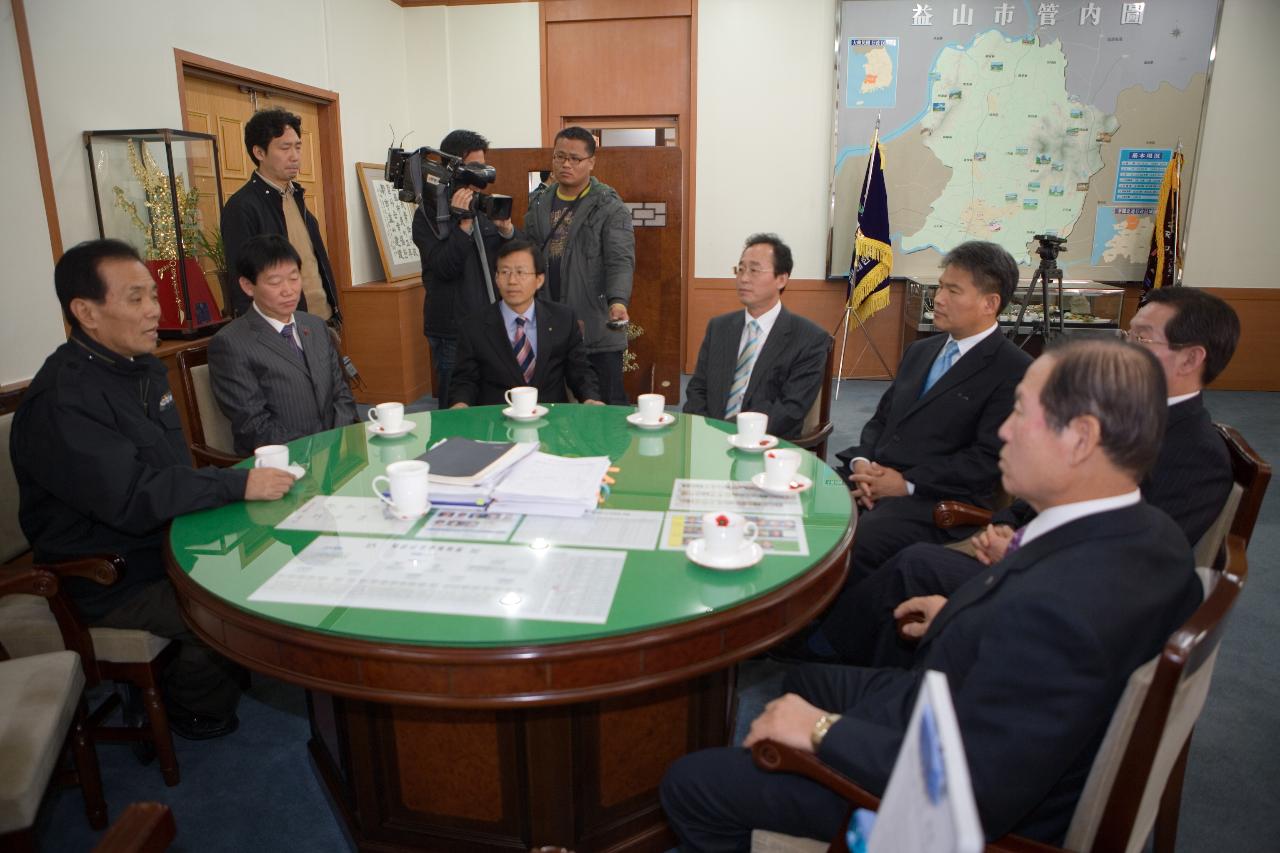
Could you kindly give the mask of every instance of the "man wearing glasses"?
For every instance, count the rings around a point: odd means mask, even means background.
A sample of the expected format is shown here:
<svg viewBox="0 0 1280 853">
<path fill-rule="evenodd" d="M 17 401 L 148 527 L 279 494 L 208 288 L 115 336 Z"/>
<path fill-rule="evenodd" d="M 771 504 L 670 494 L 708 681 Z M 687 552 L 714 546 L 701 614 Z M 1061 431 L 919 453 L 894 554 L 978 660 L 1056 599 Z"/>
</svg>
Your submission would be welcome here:
<svg viewBox="0 0 1280 853">
<path fill-rule="evenodd" d="M 585 128 L 573 126 L 561 130 L 555 138 L 552 162 L 554 182 L 532 195 L 525 221 L 525 230 L 535 247 L 547 257 L 546 300 L 570 306 L 581 323 L 587 356 L 598 378 L 602 401 L 612 404 L 627 403 L 623 383 L 623 353 L 627 346 L 626 328 L 635 262 L 634 239 L 630 211 L 615 190 L 592 176 L 597 141 Z"/>
<path fill-rule="evenodd" d="M 506 390 L 520 386 L 535 386 L 541 403 L 568 402 L 566 384 L 580 402 L 602 406 L 595 375 L 589 363 L 575 312 L 569 307 L 535 297 L 544 284 L 546 267 L 540 252 L 531 242 L 518 238 L 507 242 L 498 250 L 495 281 L 502 300 L 467 317 L 460 327 L 451 390 L 452 408 L 504 403 Z"/>
<path fill-rule="evenodd" d="M 780 302 L 793 266 L 791 250 L 776 234 L 753 234 L 747 240 L 739 262 L 733 269 L 737 284 L 737 295 L 745 310 L 732 312 L 710 319 L 701 345 L 695 370 L 687 385 L 684 412 L 731 420 L 744 410 L 768 415 L 768 433 L 785 439 L 800 436 L 806 415 L 819 392 L 830 336 L 815 324 L 788 311 Z"/>
</svg>

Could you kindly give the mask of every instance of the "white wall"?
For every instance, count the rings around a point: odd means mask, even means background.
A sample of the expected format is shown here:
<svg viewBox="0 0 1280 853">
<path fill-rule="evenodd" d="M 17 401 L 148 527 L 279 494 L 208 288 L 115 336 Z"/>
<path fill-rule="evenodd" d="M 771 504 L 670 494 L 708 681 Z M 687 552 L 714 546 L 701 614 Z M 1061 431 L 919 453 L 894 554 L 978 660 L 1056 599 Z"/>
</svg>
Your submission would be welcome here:
<svg viewBox="0 0 1280 853">
<path fill-rule="evenodd" d="M 823 278 L 825 265 L 833 118 L 835 13 L 832 3 L 779 0 L 698 0 L 698 58 L 695 271 L 697 277 L 726 278 L 739 257 L 743 238 L 756 231 L 776 231 L 794 249 L 794 278 Z"/>
<path fill-rule="evenodd" d="M 1280 55 L 1275 48 L 1275 38 L 1280 32 L 1280 4 L 1274 0 L 1225 0 L 1211 82 L 1187 238 L 1184 284 L 1206 287 L 1280 287 L 1274 264 L 1276 236 L 1280 226 L 1280 167 L 1276 164 L 1275 140 L 1280 139 L 1280 115 L 1269 102 L 1280 87 Z"/>
<path fill-rule="evenodd" d="M 28 378 L 34 374 L 48 353 L 64 340 L 61 316 L 52 283 L 52 252 L 39 183 L 37 160 L 31 133 L 11 4 L 0 4 L 0 117 L 0 183 L 6 195 L 0 213 L 0 257 L 5 267 L 0 275 L 0 386 Z"/>
</svg>

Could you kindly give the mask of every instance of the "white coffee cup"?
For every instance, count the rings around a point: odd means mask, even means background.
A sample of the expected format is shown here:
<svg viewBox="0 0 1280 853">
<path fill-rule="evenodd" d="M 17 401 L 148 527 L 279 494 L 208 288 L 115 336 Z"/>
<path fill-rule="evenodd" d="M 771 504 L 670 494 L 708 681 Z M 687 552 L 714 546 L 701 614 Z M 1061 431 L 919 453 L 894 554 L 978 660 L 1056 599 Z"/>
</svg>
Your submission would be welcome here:
<svg viewBox="0 0 1280 853">
<path fill-rule="evenodd" d="M 369 421 L 378 425 L 384 431 L 394 432 L 400 429 L 404 419 L 404 405 L 397 402 L 387 402 L 378 404 L 370 408 L 368 414 Z"/>
<path fill-rule="evenodd" d="M 787 488 L 798 471 L 802 461 L 802 455 L 796 450 L 783 448 L 768 451 L 764 454 L 765 458 L 765 479 L 768 486 L 777 489 Z"/>
<path fill-rule="evenodd" d="M 755 522 L 748 521 L 740 514 L 728 511 L 706 513 L 702 517 L 702 536 L 706 544 L 706 550 L 709 555 L 723 557 L 736 556 L 741 550 L 744 543 L 756 540 L 758 529 Z"/>
<path fill-rule="evenodd" d="M 288 469 L 289 465 L 289 449 L 283 445 L 265 445 L 254 450 L 254 468 L 264 467 L 269 468 Z"/>
<path fill-rule="evenodd" d="M 637 410 L 641 421 L 647 424 L 654 424 L 661 421 L 665 405 L 665 399 L 663 395 L 655 393 L 640 394 L 637 399 Z"/>
<path fill-rule="evenodd" d="M 509 389 L 505 394 L 505 398 L 511 409 L 512 414 L 519 417 L 526 417 L 532 415 L 537 407 L 538 388 L 529 386 L 519 386 Z"/>
<path fill-rule="evenodd" d="M 396 515 L 402 518 L 410 518 L 419 516 L 427 512 L 429 491 L 429 463 L 421 460 L 414 459 L 390 463 L 386 468 L 386 474 L 375 477 L 372 485 L 374 494 L 387 504 Z M 380 481 L 385 482 L 390 494 L 389 498 L 384 493 Z"/>
<path fill-rule="evenodd" d="M 737 426 L 738 442 L 743 445 L 755 445 L 765 438 L 768 421 L 768 416 L 762 413 L 750 412 L 742 412 L 737 415 L 736 422 Z"/>
</svg>

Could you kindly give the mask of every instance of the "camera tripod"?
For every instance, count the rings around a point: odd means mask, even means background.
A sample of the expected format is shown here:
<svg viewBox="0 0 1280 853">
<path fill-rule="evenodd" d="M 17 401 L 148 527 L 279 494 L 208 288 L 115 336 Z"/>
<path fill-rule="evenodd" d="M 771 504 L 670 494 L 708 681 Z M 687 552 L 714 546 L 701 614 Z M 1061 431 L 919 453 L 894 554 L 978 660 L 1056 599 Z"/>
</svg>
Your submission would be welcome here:
<svg viewBox="0 0 1280 853">
<path fill-rule="evenodd" d="M 1065 333 L 1065 312 L 1063 308 L 1063 273 L 1057 262 L 1057 256 L 1066 244 L 1065 238 L 1043 235 L 1034 235 L 1039 244 L 1036 251 L 1041 261 L 1020 301 L 1017 317 L 1009 335 L 1012 341 L 1019 333 L 1027 307 L 1035 296 L 1038 282 L 1040 289 L 1040 299 L 1042 303 L 1042 319 L 1031 324 L 1031 328 L 1020 346 L 1023 349 L 1036 334 L 1042 335 L 1046 345 L 1054 338 Z M 1056 284 L 1058 312 L 1056 328 L 1050 317 L 1049 286 L 1051 281 Z"/>
</svg>

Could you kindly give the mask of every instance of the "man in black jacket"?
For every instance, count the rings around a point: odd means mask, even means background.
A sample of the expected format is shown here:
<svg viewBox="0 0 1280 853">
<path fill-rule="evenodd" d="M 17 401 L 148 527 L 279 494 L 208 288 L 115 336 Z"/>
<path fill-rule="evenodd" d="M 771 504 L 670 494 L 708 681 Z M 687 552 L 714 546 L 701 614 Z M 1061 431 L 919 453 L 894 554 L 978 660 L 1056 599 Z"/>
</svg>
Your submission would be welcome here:
<svg viewBox="0 0 1280 853">
<path fill-rule="evenodd" d="M 241 250 L 250 238 L 264 234 L 274 234 L 286 237 L 302 259 L 303 294 L 298 307 L 338 327 L 342 321 L 338 309 L 337 288 L 317 220 L 305 207 L 303 187 L 295 181 L 302 163 L 301 118 L 285 110 L 276 108 L 256 112 L 245 125 L 245 145 L 257 168 L 248 181 L 228 199 L 222 210 L 221 225 L 228 271 L 234 276 Z M 252 299 L 238 287 L 231 287 L 232 311 L 237 317 L 247 311 Z"/>
<path fill-rule="evenodd" d="M 114 552 L 127 561 L 122 579 L 107 588 L 79 578 L 64 579 L 65 588 L 90 625 L 142 629 L 179 641 L 179 654 L 166 672 L 164 688 L 174 732 L 198 740 L 234 732 L 239 689 L 225 662 L 195 637 L 183 622 L 172 587 L 165 575 L 162 554 L 168 522 L 176 516 L 241 500 L 276 500 L 294 483 L 289 472 L 272 469 L 194 469 L 163 363 L 153 356 L 160 312 L 155 283 L 134 249 L 118 240 L 95 240 L 66 251 L 55 268 L 56 291 L 72 336 L 49 357 L 32 381 L 14 417 L 9 448 L 20 492 L 19 520 L 38 561 L 53 561 Z"/>
<path fill-rule="evenodd" d="M 420 253 L 424 288 L 423 331 L 429 344 L 436 382 L 434 389 L 438 409 L 451 405 L 449 386 L 455 362 L 459 325 L 463 319 L 495 301 L 498 297 L 485 276 L 491 281 L 498 249 L 515 235 L 515 228 L 510 220 L 491 221 L 483 212 L 471 210 L 475 192 L 472 187 L 459 187 L 451 195 L 449 221 L 440 234 L 429 218 L 426 204 L 419 206 L 413 221 L 413 240 Z M 439 150 L 462 159 L 463 163 L 484 165 L 489 143 L 485 137 L 472 131 L 459 129 L 451 132 L 442 140 Z M 484 247 L 484 262 L 476 242 L 476 228 Z"/>
</svg>

